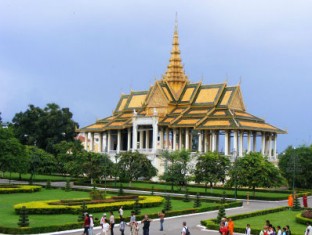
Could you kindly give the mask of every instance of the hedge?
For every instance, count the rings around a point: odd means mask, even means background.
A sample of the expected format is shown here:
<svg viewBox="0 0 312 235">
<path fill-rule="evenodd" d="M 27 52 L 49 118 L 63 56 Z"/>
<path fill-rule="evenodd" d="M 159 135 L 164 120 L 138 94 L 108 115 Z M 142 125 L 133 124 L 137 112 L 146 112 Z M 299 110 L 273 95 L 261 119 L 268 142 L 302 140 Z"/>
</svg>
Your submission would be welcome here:
<svg viewBox="0 0 312 235">
<path fill-rule="evenodd" d="M 19 193 L 31 193 L 40 191 L 42 187 L 41 186 L 31 185 L 0 185 L 0 194 L 4 194 Z"/>
<path fill-rule="evenodd" d="M 241 214 L 235 215 L 230 217 L 234 220 L 237 220 L 247 218 L 273 213 L 282 211 L 287 210 L 290 208 L 286 206 L 282 207 L 274 208 L 273 209 L 261 210 L 258 211 Z M 219 230 L 219 225 L 216 221 L 216 219 L 212 219 L 208 220 L 205 220 L 201 221 L 201 224 L 207 228 L 213 230 Z M 246 229 L 245 227 L 235 227 L 235 232 L 244 234 Z M 261 230 L 253 228 L 252 230 L 252 234 L 259 234 Z"/>
<path fill-rule="evenodd" d="M 81 228 L 82 230 L 82 223 L 66 223 L 68 224 L 58 225 L 54 225 L 42 227 L 38 227 L 16 228 L 4 227 L 0 226 L 0 233 L 13 234 L 29 234 L 44 233 L 74 229 Z M 209 211 L 216 210 L 220 207 L 217 204 L 216 206 L 212 206 L 201 208 L 195 208 L 184 210 L 170 211 L 166 212 L 166 217 L 168 217 L 188 214 L 193 213 L 199 213 L 205 211 Z M 230 201 L 232 202 L 225 203 L 224 206 L 226 208 L 230 208 L 235 207 L 242 206 L 243 203 L 240 201 L 234 201 L 236 202 Z M 158 213 L 152 213 L 154 214 L 149 214 L 149 218 L 153 219 L 155 218 L 159 218 Z M 143 219 L 145 215 L 136 215 L 136 219 L 139 221 Z M 94 221 L 95 225 L 95 226 L 99 226 L 100 221 L 98 220 Z M 119 224 L 119 218 L 115 218 L 115 222 Z M 130 218 L 131 217 L 126 217 L 124 219 L 129 222 Z M 89 212 L 89 207 L 88 210 Z"/>
<path fill-rule="evenodd" d="M 27 208 L 29 214 L 76 214 L 80 213 L 81 205 L 59 205 L 55 204 L 60 200 L 47 200 L 45 201 L 35 201 L 24 203 L 16 204 L 14 207 L 16 213 L 19 214 L 21 208 L 24 206 Z M 132 209 L 135 200 L 130 201 L 98 203 L 96 204 L 88 204 L 87 202 L 91 200 L 87 198 L 85 199 L 88 209 L 89 212 L 100 212 L 104 210 L 107 211 L 111 211 L 118 210 L 122 205 L 126 209 Z M 161 205 L 163 201 L 163 197 L 157 196 L 139 196 L 139 203 L 142 208 L 154 207 Z M 76 199 L 80 201 L 84 199 Z"/>
<path fill-rule="evenodd" d="M 251 192 L 248 199 L 253 200 L 270 200 L 272 201 L 283 200 L 287 199 L 288 195 L 289 194 L 286 194 L 282 196 L 268 196 L 270 195 L 265 196 L 261 196 L 257 195 L 253 196 Z M 150 191 L 151 189 L 152 188 L 133 187 L 135 186 L 128 187 L 130 186 L 125 186 L 122 188 L 127 189 L 145 191 Z M 207 192 L 201 192 L 200 195 L 203 196 L 208 196 L 221 197 L 222 195 L 221 193 Z M 154 188 L 154 192 L 168 192 L 168 190 L 164 189 L 160 189 Z M 296 194 L 300 197 L 304 195 L 303 194 L 311 195 L 311 192 L 305 193 L 307 192 L 301 192 L 303 193 L 298 193 Z M 245 199 L 247 195 L 237 195 L 237 198 L 241 199 Z M 181 190 L 172 190 L 174 191 L 170 191 L 170 193 L 182 193 Z M 189 195 L 195 195 L 198 193 L 196 192 L 192 192 L 188 191 Z M 74 183 L 77 185 L 88 185 L 89 187 L 89 184 L 83 183 Z M 119 188 L 112 185 L 108 185 L 108 187 L 113 188 Z M 234 195 L 227 195 L 228 198 L 234 198 Z M 97 187 L 102 187 L 102 185 L 100 184 L 96 184 Z M 270 193 L 268 192 L 274 193 L 275 191 L 271 190 L 273 191 L 266 191 L 266 192 Z M 285 193 L 282 191 L 277 191 L 277 192 L 281 193 Z M 284 191 L 288 193 L 290 191 Z M 260 189 L 259 192 L 261 191 Z"/>
<path fill-rule="evenodd" d="M 312 223 L 312 219 L 306 218 L 301 215 L 301 213 L 300 213 L 296 215 L 296 222 L 302 224 L 306 225 L 307 221 L 308 222 Z"/>
</svg>

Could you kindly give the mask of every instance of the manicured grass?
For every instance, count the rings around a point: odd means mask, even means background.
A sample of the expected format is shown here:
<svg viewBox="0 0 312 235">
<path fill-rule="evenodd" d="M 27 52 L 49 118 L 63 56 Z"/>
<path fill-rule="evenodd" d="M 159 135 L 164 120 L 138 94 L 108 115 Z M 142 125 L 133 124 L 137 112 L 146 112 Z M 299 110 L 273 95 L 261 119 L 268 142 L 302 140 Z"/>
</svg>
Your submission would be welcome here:
<svg viewBox="0 0 312 235">
<path fill-rule="evenodd" d="M 306 226 L 296 223 L 296 221 L 295 216 L 299 213 L 301 212 L 297 211 L 287 210 L 285 211 L 277 212 L 264 215 L 261 215 L 253 217 L 243 219 L 235 220 L 235 226 L 245 228 L 248 223 L 251 225 L 251 229 L 262 229 L 264 225 L 266 220 L 270 220 L 270 223 L 275 226 L 275 227 L 279 225 L 282 227 L 289 225 L 292 232 L 296 234 L 304 234 L 305 228 Z"/>
<path fill-rule="evenodd" d="M 38 174 L 33 176 L 33 181 L 45 181 L 49 180 L 54 181 L 66 181 L 67 179 L 71 179 L 71 177 L 67 176 L 49 175 L 42 175 Z M 11 173 L 11 176 L 9 172 L 5 172 L 2 176 L 2 174 L 0 174 L 0 178 L 2 178 L 14 180 L 23 180 L 28 181 L 30 178 L 30 174 L 21 174 L 21 179 L 19 178 L 19 174 L 17 173 Z"/>
<path fill-rule="evenodd" d="M 132 187 L 151 190 L 153 186 L 155 190 L 159 189 L 164 190 L 170 192 L 171 190 L 171 185 L 167 184 L 159 184 L 143 182 L 132 182 L 130 187 L 128 183 L 123 183 L 124 188 Z M 286 199 L 287 198 L 289 194 L 288 193 L 280 192 L 274 192 L 266 191 L 268 192 L 259 191 L 254 194 L 258 197 L 269 198 L 275 198 L 277 199 L 282 198 Z M 233 188 L 232 190 L 219 188 L 213 188 L 212 191 L 209 187 L 207 190 L 208 195 L 210 193 L 217 194 L 221 196 L 225 190 L 226 196 L 230 197 L 234 197 L 235 190 Z M 191 186 L 187 188 L 189 192 L 197 193 L 205 193 L 205 188 L 203 187 L 199 187 Z M 254 193 L 250 190 L 237 190 L 237 195 L 242 198 L 246 198 L 247 194 L 248 192 L 250 196 L 250 198 L 253 194 Z M 114 182 L 108 182 L 107 185 L 110 186 L 114 186 Z M 180 190 L 181 187 L 174 186 L 174 190 Z"/>
<path fill-rule="evenodd" d="M 1 195 L 0 200 L 0 226 L 11 227 L 17 227 L 17 224 L 19 216 L 15 214 L 13 207 L 15 204 L 24 202 L 54 199 L 73 199 L 84 198 L 89 197 L 89 193 L 80 191 L 73 191 L 65 192 L 64 190 L 56 189 L 47 190 L 42 188 L 42 191 L 34 193 L 27 193 L 5 194 Z M 73 223 L 77 222 L 78 214 L 61 214 L 59 215 L 29 215 L 30 225 L 32 227 L 36 227 L 48 225 L 59 225 L 67 223 Z M 173 210 L 182 210 L 192 208 L 194 203 L 193 200 L 187 203 L 176 199 L 171 199 Z M 156 213 L 162 210 L 164 206 L 160 206 L 152 208 L 145 208 L 141 209 L 141 214 L 149 214 Z M 213 202 L 202 202 L 202 207 L 212 206 L 218 204 Z M 94 217 L 100 219 L 103 213 L 93 213 Z M 130 216 L 130 210 L 124 210 L 124 217 Z M 115 216 L 117 217 L 119 213 L 115 212 Z M 108 211 L 104 212 L 108 215 Z"/>
</svg>

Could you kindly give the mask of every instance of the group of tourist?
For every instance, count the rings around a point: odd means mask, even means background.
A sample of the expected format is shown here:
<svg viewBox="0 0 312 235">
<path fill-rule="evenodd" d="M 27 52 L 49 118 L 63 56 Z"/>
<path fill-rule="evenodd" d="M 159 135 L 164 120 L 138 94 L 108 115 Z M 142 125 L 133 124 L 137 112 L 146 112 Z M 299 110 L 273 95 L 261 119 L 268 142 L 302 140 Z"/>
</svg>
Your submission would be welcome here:
<svg viewBox="0 0 312 235">
<path fill-rule="evenodd" d="M 280 225 L 276 226 L 276 227 L 271 224 L 269 220 L 266 220 L 266 222 L 263 228 L 263 230 L 261 230 L 260 235 L 291 235 L 291 231 L 289 225 L 287 225 L 283 227 L 279 226 Z"/>
<path fill-rule="evenodd" d="M 139 230 L 140 228 L 140 224 L 142 225 L 143 235 L 149 235 L 149 231 L 151 219 L 149 219 L 148 215 L 144 215 L 143 219 L 140 223 L 136 220 L 136 216 L 134 211 L 131 212 L 130 220 L 129 223 L 126 223 L 123 217 L 123 208 L 122 205 L 118 211 L 119 213 L 120 221 L 119 228 L 121 235 L 124 235 L 125 230 L 127 225 L 128 226 L 130 227 L 130 235 L 138 235 Z M 109 219 L 107 218 L 106 213 L 104 213 L 100 220 L 101 232 L 101 234 L 106 235 L 114 235 L 114 231 L 115 219 L 113 212 L 111 210 L 110 214 Z M 83 223 L 84 229 L 84 235 L 93 235 L 94 220 L 92 214 L 85 213 L 84 224 Z M 163 231 L 163 226 L 164 222 L 165 214 L 164 210 L 158 213 L 158 214 L 160 221 L 160 231 Z"/>
<path fill-rule="evenodd" d="M 225 218 L 227 217 L 223 218 L 222 217 L 220 224 L 219 231 L 221 235 L 233 235 L 234 231 L 234 223 L 231 218 Z"/>
</svg>

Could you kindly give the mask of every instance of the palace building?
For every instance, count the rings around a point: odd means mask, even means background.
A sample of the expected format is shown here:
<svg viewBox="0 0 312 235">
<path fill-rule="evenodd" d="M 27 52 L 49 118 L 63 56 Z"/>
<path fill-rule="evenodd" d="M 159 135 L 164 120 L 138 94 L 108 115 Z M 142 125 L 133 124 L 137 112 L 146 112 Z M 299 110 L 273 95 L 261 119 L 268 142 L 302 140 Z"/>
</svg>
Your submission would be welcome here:
<svg viewBox="0 0 312 235">
<path fill-rule="evenodd" d="M 259 151 L 273 161 L 277 161 L 277 135 L 287 133 L 282 130 L 247 112 L 243 100 L 240 85 L 228 86 L 227 83 L 213 84 L 192 83 L 186 75 L 183 68 L 179 46 L 178 30 L 176 25 L 174 32 L 171 54 L 167 69 L 161 79 L 157 81 L 147 91 L 132 91 L 126 95 L 122 95 L 112 115 L 96 121 L 95 123 L 77 130 L 84 136 L 84 148 L 89 151 L 107 153 L 112 157 L 123 151 L 138 151 L 147 155 L 157 169 L 162 165 L 161 154 L 164 150 L 172 151 L 186 149 L 195 152 L 203 153 L 209 151 L 217 151 L 230 157 L 241 156 L 246 152 Z"/>
</svg>

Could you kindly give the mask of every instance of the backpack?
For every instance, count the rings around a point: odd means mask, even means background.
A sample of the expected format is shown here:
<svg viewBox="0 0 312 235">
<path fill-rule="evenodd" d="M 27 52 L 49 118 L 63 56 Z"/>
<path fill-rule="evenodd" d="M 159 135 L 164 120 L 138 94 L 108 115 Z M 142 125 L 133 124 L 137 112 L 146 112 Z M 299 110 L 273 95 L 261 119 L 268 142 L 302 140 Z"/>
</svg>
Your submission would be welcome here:
<svg viewBox="0 0 312 235">
<path fill-rule="evenodd" d="M 188 227 L 184 227 L 186 231 L 186 235 L 191 235 L 191 234 Z"/>
</svg>

